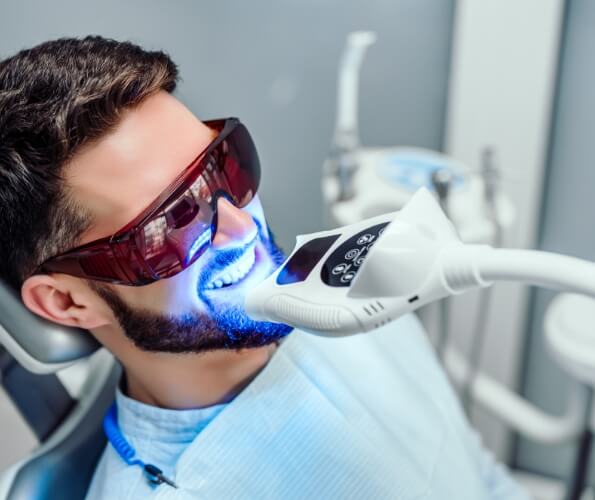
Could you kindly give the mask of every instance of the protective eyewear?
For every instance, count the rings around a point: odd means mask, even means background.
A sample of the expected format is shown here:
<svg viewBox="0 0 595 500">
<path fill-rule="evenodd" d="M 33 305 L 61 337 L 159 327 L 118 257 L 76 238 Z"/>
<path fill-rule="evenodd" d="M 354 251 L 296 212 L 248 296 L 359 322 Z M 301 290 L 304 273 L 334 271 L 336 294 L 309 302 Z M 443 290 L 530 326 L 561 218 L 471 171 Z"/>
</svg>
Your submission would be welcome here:
<svg viewBox="0 0 595 500">
<path fill-rule="evenodd" d="M 208 249 L 216 232 L 217 218 L 217 201 L 222 195 L 239 208 L 243 208 L 252 200 L 258 188 L 260 179 L 260 164 L 255 146 L 245 126 L 236 117 L 222 120 L 205 121 L 206 125 L 219 133 L 208 146 L 149 207 L 128 224 L 112 235 L 86 244 L 49 259 L 38 268 L 36 273 L 56 272 L 101 281 L 127 285 L 138 286 L 174 276 L 190 266 Z"/>
</svg>

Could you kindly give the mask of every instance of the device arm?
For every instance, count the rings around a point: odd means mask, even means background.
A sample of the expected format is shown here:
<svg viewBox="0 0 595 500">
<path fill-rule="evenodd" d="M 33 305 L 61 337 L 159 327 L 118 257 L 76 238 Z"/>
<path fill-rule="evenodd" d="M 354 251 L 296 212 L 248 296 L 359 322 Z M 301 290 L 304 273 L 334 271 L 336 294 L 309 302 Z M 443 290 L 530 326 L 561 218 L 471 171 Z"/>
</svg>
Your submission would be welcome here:
<svg viewBox="0 0 595 500">
<path fill-rule="evenodd" d="M 540 251 L 524 250 L 491 249 L 478 255 L 479 259 L 478 267 L 482 278 L 489 281 L 500 281 L 504 280 L 519 281 L 528 284 L 557 290 L 577 293 L 595 297 L 595 264 L 587 261 L 572 257 Z"/>
<path fill-rule="evenodd" d="M 586 295 L 595 298 L 595 263 L 568 256 L 535 250 L 497 249 L 482 245 L 457 245 L 445 249 L 441 257 L 441 268 L 445 283 L 454 293 L 460 292 L 480 286 L 485 286 L 495 281 L 514 281 L 530 285 Z"/>
</svg>

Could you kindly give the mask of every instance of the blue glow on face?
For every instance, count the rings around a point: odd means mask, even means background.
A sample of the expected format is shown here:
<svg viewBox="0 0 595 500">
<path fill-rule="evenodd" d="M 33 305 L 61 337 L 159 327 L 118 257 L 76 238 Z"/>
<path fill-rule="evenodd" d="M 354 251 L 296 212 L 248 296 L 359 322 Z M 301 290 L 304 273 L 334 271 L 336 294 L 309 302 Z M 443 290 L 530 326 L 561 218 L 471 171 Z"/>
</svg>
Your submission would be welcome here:
<svg viewBox="0 0 595 500">
<path fill-rule="evenodd" d="M 246 342 L 256 345 L 264 345 L 285 336 L 294 329 L 286 324 L 256 321 L 249 317 L 245 311 L 243 305 L 245 291 L 239 290 L 230 290 L 226 293 L 226 288 L 219 289 L 215 292 L 217 299 L 208 293 L 213 291 L 206 289 L 206 285 L 222 270 L 236 262 L 248 251 L 252 251 L 257 240 L 262 242 L 272 263 L 271 273 L 284 262 L 285 258 L 284 254 L 274 241 L 274 237 L 269 229 L 269 237 L 265 236 L 260 223 L 255 219 L 258 230 L 258 234 L 254 241 L 238 248 L 224 249 L 217 252 L 209 263 L 208 268 L 203 271 L 198 284 L 198 292 L 201 299 L 206 306 L 212 319 L 217 325 L 220 330 L 226 334 L 231 345 L 242 344 Z"/>
<path fill-rule="evenodd" d="M 156 313 L 140 308 L 133 308 L 114 291 L 106 286 L 97 286 L 97 292 L 107 303 L 113 311 L 127 337 L 140 349 L 151 352 L 198 353 L 221 349 L 238 349 L 259 347 L 277 341 L 291 332 L 293 328 L 282 324 L 253 321 L 246 313 L 243 307 L 245 288 L 222 289 L 212 294 L 204 293 L 204 287 L 220 270 L 236 261 L 247 251 L 253 251 L 256 240 L 241 248 L 214 250 L 211 265 L 207 264 L 201 273 L 197 290 L 207 310 L 203 312 L 192 311 L 179 315 Z M 275 244 L 272 236 L 266 237 L 257 221 L 259 239 L 275 268 L 283 262 L 284 256 Z"/>
<path fill-rule="evenodd" d="M 219 329 L 227 334 L 230 343 L 235 344 L 245 339 L 250 338 L 254 340 L 259 339 L 256 345 L 264 345 L 281 338 L 285 336 L 291 332 L 294 328 L 284 324 L 260 321 L 256 321 L 249 317 L 241 306 L 235 306 L 222 308 L 218 311 L 213 311 L 213 317 Z"/>
</svg>

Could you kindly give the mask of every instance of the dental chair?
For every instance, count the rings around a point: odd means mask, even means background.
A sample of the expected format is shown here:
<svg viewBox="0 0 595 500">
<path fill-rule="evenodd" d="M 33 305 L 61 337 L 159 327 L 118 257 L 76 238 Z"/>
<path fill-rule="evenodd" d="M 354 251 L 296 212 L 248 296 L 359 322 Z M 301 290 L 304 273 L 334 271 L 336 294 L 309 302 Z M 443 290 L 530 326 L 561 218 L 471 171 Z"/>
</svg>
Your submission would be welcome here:
<svg viewBox="0 0 595 500">
<path fill-rule="evenodd" d="M 102 428 L 102 418 L 113 400 L 116 385 L 120 375 L 120 367 L 105 349 L 99 349 L 99 345 L 88 332 L 59 326 L 44 320 L 29 312 L 11 289 L 0 281 L 0 383 L 39 440 L 39 446 L 27 457 L 0 473 L 0 500 L 39 500 L 44 499 L 79 500 L 85 497 L 94 471 L 106 443 Z M 76 394 L 69 393 L 64 374 L 82 365 L 75 378 L 85 377 Z M 0 444 L 2 441 L 2 430 L 0 426 Z"/>
</svg>

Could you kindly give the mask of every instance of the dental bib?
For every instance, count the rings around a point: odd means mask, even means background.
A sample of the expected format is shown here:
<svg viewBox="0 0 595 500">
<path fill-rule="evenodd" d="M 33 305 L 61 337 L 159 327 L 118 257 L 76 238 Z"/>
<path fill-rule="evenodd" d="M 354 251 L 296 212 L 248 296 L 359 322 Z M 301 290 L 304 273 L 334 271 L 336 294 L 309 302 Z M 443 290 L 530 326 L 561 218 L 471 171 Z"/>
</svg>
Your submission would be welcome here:
<svg viewBox="0 0 595 500">
<path fill-rule="evenodd" d="M 442 499 L 475 500 L 494 498 L 487 490 L 493 479 L 484 477 L 485 457 L 481 456 L 477 443 L 415 317 L 409 315 L 368 335 L 331 339 L 311 336 L 296 330 L 285 340 L 266 367 L 197 437 L 184 451 L 175 465 L 172 477 L 179 489 L 163 484 L 153 488 L 147 485 L 138 498 L 175 499 L 297 499 L 312 498 L 335 499 Z M 121 459 L 113 454 L 113 463 L 104 457 L 98 475 L 121 466 L 120 485 L 101 480 L 104 498 L 132 498 L 130 488 L 138 485 L 141 472 L 138 467 L 123 468 Z M 514 489 L 515 497 L 508 488 L 505 498 L 527 498 Z"/>
</svg>

